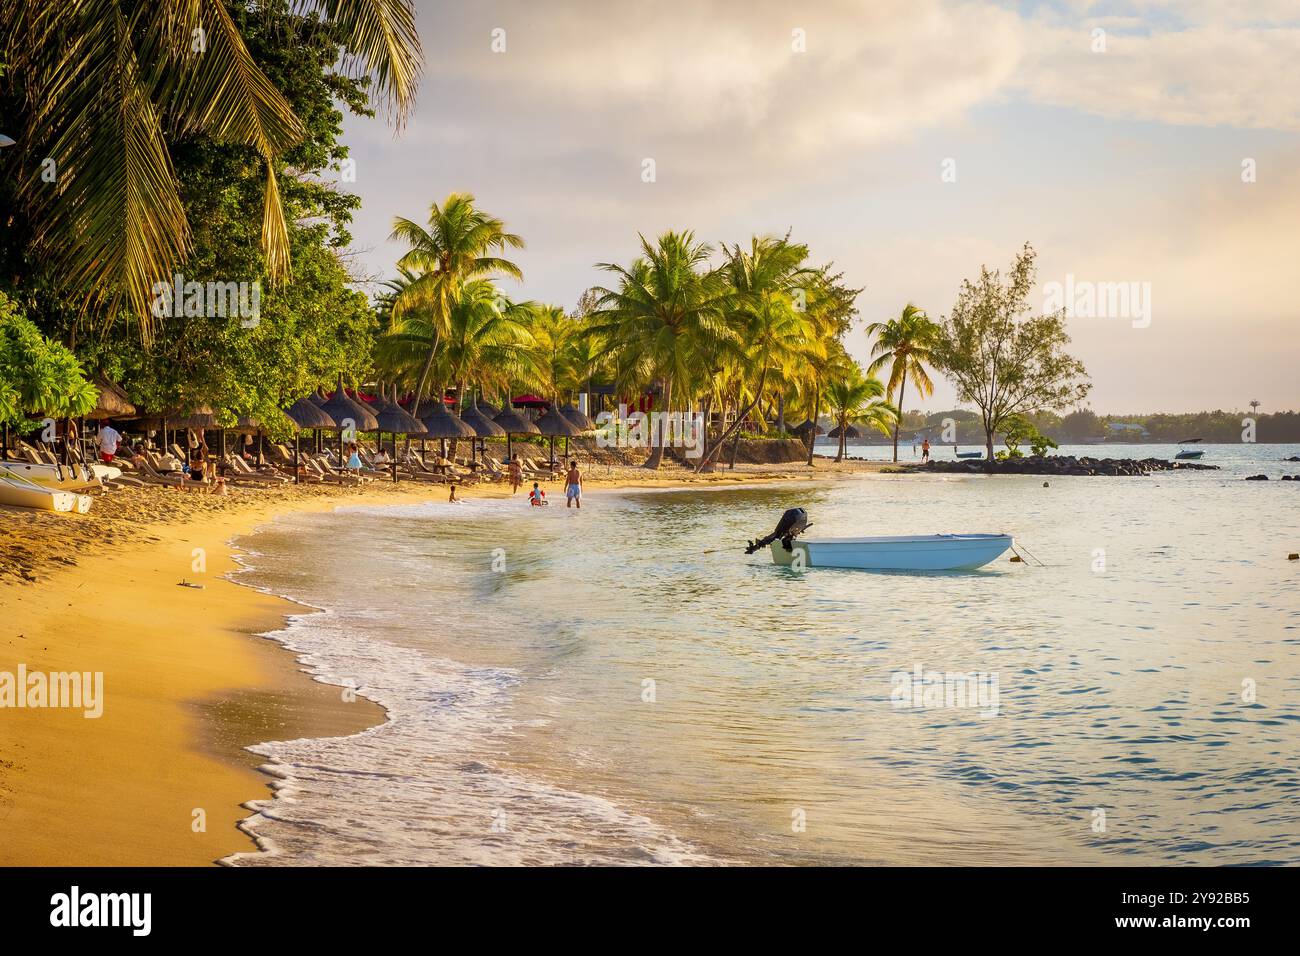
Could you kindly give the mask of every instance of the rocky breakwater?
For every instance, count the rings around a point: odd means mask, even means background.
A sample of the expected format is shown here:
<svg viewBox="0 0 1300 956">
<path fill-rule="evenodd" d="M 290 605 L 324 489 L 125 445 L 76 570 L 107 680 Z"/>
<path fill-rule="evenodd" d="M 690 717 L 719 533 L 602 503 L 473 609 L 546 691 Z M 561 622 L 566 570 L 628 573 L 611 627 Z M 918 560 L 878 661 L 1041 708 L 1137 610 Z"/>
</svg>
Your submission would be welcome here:
<svg viewBox="0 0 1300 956">
<path fill-rule="evenodd" d="M 1137 459 L 1094 458 L 1086 456 L 1053 455 L 1044 457 L 1034 456 L 992 460 L 978 459 L 931 461 L 923 465 L 908 467 L 928 472 L 968 474 L 1019 474 L 1055 476 L 1141 476 L 1164 471 L 1218 470 L 1218 466 L 1191 461 L 1171 461 L 1157 458 Z"/>
</svg>

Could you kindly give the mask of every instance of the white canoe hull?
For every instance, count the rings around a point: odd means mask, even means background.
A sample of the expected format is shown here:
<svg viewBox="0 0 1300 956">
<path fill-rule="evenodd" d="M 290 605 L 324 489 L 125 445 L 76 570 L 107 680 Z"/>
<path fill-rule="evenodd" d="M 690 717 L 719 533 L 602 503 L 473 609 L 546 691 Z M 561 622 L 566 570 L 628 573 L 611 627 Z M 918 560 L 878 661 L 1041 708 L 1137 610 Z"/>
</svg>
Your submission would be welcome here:
<svg viewBox="0 0 1300 956">
<path fill-rule="evenodd" d="M 801 562 L 804 567 L 923 571 L 969 570 L 981 567 L 996 559 L 1013 545 L 1012 536 L 1003 534 L 955 534 L 947 535 L 810 539 L 795 539 L 788 553 L 778 539 L 770 545 L 775 564 L 788 566 Z"/>
<path fill-rule="evenodd" d="M 74 512 L 84 513 L 89 510 L 91 499 L 87 496 L 42 487 L 31 482 L 0 476 L 0 504 L 39 510 L 65 513 Z"/>
<path fill-rule="evenodd" d="M 16 476 L 52 489 L 72 491 L 80 491 L 90 488 L 102 487 L 101 478 L 112 477 L 107 473 L 116 472 L 116 476 L 120 476 L 122 470 L 106 466 L 94 465 L 90 466 L 89 473 L 79 465 L 66 466 L 62 467 L 51 464 L 34 464 L 12 461 L 2 461 L 0 465 L 0 475 L 6 474 Z"/>
</svg>

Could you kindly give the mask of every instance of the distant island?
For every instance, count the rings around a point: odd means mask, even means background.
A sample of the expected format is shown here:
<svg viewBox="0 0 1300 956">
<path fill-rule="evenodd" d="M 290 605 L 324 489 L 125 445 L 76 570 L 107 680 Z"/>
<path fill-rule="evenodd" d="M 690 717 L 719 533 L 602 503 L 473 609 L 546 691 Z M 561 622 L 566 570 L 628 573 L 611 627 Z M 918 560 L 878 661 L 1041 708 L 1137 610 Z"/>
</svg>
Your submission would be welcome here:
<svg viewBox="0 0 1300 956">
<path fill-rule="evenodd" d="M 1047 411 L 1025 415 L 1040 433 L 1062 444 L 1122 443 L 1127 444 L 1170 444 L 1197 438 L 1208 443 L 1244 443 L 1249 425 L 1243 423 L 1253 419 L 1255 443 L 1283 443 L 1300 442 L 1300 410 L 1265 413 L 1220 410 L 1171 414 L 1152 414 L 1148 413 L 1100 415 L 1084 408 L 1061 416 Z M 978 414 L 968 410 L 952 409 L 927 413 L 915 410 L 904 413 L 901 418 L 901 439 L 906 442 L 928 438 L 932 443 L 944 440 L 943 433 L 948 420 L 956 422 L 956 443 L 982 447 L 984 438 Z"/>
</svg>

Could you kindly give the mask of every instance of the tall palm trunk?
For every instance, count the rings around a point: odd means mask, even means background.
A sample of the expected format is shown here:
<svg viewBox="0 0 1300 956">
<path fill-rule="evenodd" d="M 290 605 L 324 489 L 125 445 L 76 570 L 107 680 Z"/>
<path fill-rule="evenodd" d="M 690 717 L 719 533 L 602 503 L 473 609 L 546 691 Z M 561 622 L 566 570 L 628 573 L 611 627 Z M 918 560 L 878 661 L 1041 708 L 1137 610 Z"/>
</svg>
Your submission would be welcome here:
<svg viewBox="0 0 1300 956">
<path fill-rule="evenodd" d="M 839 421 L 838 451 L 836 461 L 841 462 L 844 457 L 846 449 L 847 418 L 845 417 Z"/>
<path fill-rule="evenodd" d="M 651 452 L 644 465 L 647 469 L 656 470 L 660 467 L 664 454 L 664 443 L 666 439 L 663 418 L 658 418 L 658 427 L 652 427 L 652 440 L 653 444 Z M 665 413 L 670 407 L 671 399 L 672 379 L 664 379 L 662 388 L 663 402 L 663 409 Z"/>
<path fill-rule="evenodd" d="M 423 365 L 415 390 L 415 398 L 412 406 L 411 415 L 418 417 L 421 399 L 431 371 L 432 365 L 436 356 L 439 343 L 439 334 L 435 329 L 429 352 Z"/>
<path fill-rule="evenodd" d="M 815 381 L 815 394 L 812 420 L 813 426 L 810 433 L 807 463 L 811 467 L 813 464 L 814 451 L 817 432 L 817 422 L 819 414 L 820 404 L 820 393 L 819 382 Z"/>
<path fill-rule="evenodd" d="M 699 465 L 695 468 L 697 473 L 704 471 L 712 460 L 720 452 L 728 437 L 738 432 L 743 421 L 758 404 L 760 400 L 768 371 L 767 367 L 763 367 L 755 397 L 749 404 L 739 411 L 734 421 L 723 433 L 712 447 L 707 449 Z M 732 463 L 734 468 L 734 453 Z"/>
<path fill-rule="evenodd" d="M 898 450 L 899 432 L 903 410 L 903 398 L 906 382 L 906 376 L 905 372 L 900 381 L 898 404 L 898 413 L 895 423 L 893 439 L 893 462 L 898 463 Z"/>
</svg>

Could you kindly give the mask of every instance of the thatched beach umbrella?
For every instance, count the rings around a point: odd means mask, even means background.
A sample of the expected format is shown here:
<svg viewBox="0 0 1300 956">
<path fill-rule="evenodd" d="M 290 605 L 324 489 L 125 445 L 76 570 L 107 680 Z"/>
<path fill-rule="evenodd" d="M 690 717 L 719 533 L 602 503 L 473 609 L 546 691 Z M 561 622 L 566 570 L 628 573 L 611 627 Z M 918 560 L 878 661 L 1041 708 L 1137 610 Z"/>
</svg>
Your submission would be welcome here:
<svg viewBox="0 0 1300 956">
<path fill-rule="evenodd" d="M 396 388 L 394 384 L 391 400 L 381 390 L 379 407 L 376 417 L 378 430 L 382 441 L 382 433 L 386 431 L 392 433 L 392 471 L 394 483 L 398 481 L 397 460 L 397 434 L 424 436 L 428 433 L 424 424 L 398 405 Z"/>
<path fill-rule="evenodd" d="M 844 431 L 846 439 L 857 439 L 861 438 L 861 433 L 854 425 L 848 425 Z M 841 430 L 840 427 L 836 426 L 827 433 L 829 437 L 839 439 Z"/>
<path fill-rule="evenodd" d="M 99 392 L 95 408 L 88 412 L 82 417 L 91 419 L 130 418 L 136 414 L 136 408 L 130 401 L 125 391 L 119 386 L 99 376 L 94 383 Z"/>
<path fill-rule="evenodd" d="M 162 445 L 165 452 L 168 445 L 168 430 L 169 426 L 175 431 L 185 429 L 202 431 L 217 426 L 216 415 L 209 405 L 200 405 L 187 413 L 174 410 L 162 413 L 161 424 L 163 434 Z"/>
<path fill-rule="evenodd" d="M 562 406 L 559 410 L 564 416 L 567 419 L 577 426 L 583 432 L 596 430 L 597 426 L 596 423 L 576 406 L 570 404 Z"/>
<path fill-rule="evenodd" d="M 305 429 L 333 429 L 338 425 L 310 396 L 299 399 L 284 411 L 285 416 L 295 425 L 294 448 L 295 483 L 300 483 L 300 441 L 301 431 Z"/>
<path fill-rule="evenodd" d="M 540 434 L 539 430 L 535 424 L 519 413 L 510 408 L 506 408 L 492 419 L 505 431 L 507 439 L 507 458 L 512 459 L 511 436 L 518 434 Z"/>
<path fill-rule="evenodd" d="M 471 440 L 471 448 L 478 431 L 447 408 L 445 402 L 434 402 L 420 418 L 427 431 L 426 437 L 442 440 L 442 457 L 446 458 L 445 443 L 447 439 L 456 439 L 467 438 Z"/>
<path fill-rule="evenodd" d="M 499 425 L 480 408 L 476 400 L 470 407 L 462 412 L 460 418 L 462 422 L 470 427 L 478 437 L 481 447 L 485 438 L 505 435 L 504 429 Z M 471 442 L 472 458 L 473 460 L 473 442 Z"/>
<path fill-rule="evenodd" d="M 208 405 L 201 405 L 187 414 L 176 417 L 170 414 L 164 417 L 165 422 L 177 429 L 201 430 L 216 427 L 217 421 L 215 412 Z"/>
<path fill-rule="evenodd" d="M 550 438 L 550 460 L 553 465 L 555 459 L 555 438 L 561 436 L 566 438 L 576 436 L 582 433 L 582 429 L 563 415 L 558 408 L 553 406 L 539 417 L 534 424 L 539 433 Z"/>
<path fill-rule="evenodd" d="M 576 406 L 570 404 L 563 406 L 559 409 L 566 419 L 573 423 L 584 433 L 595 431 L 598 427 L 594 421 Z M 565 442 L 565 456 L 568 456 L 569 439 L 566 435 Z"/>
<path fill-rule="evenodd" d="M 805 421 L 794 427 L 793 432 L 797 435 L 807 444 L 810 449 L 814 446 L 817 435 L 826 433 L 824 429 L 811 419 L 806 419 Z"/>
<path fill-rule="evenodd" d="M 340 372 L 336 390 L 333 396 L 321 405 L 322 410 L 335 421 L 339 437 L 339 449 L 340 463 L 343 459 L 343 436 L 346 422 L 350 420 L 357 431 L 375 431 L 378 426 L 377 419 L 369 407 L 363 402 L 353 400 L 345 393 Z"/>
</svg>

